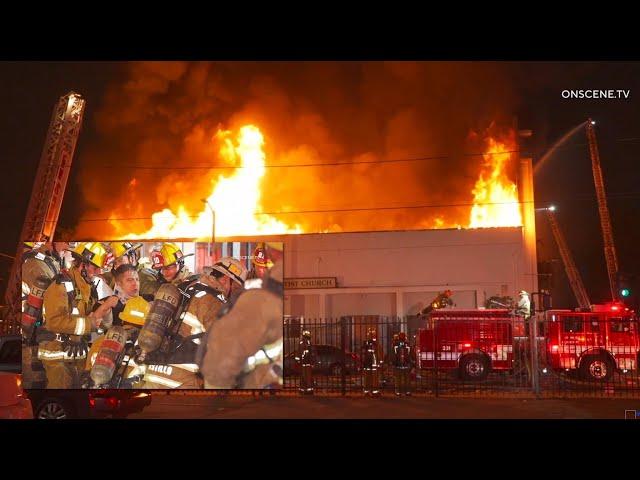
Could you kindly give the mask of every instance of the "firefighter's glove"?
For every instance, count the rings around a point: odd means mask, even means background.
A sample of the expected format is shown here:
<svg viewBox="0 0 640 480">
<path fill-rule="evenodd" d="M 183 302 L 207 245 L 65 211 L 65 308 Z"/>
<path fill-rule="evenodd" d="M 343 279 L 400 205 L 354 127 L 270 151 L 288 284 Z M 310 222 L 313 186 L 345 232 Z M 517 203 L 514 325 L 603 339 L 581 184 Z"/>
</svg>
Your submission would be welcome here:
<svg viewBox="0 0 640 480">
<path fill-rule="evenodd" d="M 63 344 L 63 349 L 68 356 L 73 358 L 86 356 L 88 349 L 88 343 L 84 339 L 76 340 L 66 339 Z"/>
</svg>

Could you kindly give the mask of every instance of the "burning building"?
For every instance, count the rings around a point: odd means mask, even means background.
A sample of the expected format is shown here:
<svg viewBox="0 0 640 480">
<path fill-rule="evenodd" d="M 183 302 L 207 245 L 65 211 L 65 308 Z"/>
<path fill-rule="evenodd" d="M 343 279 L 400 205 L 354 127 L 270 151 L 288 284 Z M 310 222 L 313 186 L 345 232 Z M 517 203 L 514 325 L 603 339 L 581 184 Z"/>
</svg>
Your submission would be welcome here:
<svg viewBox="0 0 640 480">
<path fill-rule="evenodd" d="M 109 97 L 97 123 L 106 136 L 115 139 L 95 149 L 81 177 L 88 206 L 74 236 L 85 239 L 196 239 L 200 241 L 244 241 L 261 237 L 285 242 L 285 275 L 288 279 L 287 314 L 333 316 L 373 311 L 389 315 L 409 314 L 435 292 L 447 286 L 456 292 L 459 307 L 482 305 L 486 296 L 514 294 L 518 289 L 536 290 L 535 243 L 530 162 L 519 159 L 514 130 L 491 127 L 477 134 L 469 125 L 489 125 L 484 116 L 509 100 L 508 88 L 500 77 L 500 65 L 369 63 L 348 65 L 282 65 L 263 66 L 274 76 L 246 75 L 254 65 L 135 64 L 131 78 Z M 103 191 L 112 194 L 114 185 L 106 185 L 97 169 L 106 166 L 126 175 L 117 185 L 117 200 L 105 203 Z M 129 158 L 129 163 L 113 164 L 115 157 Z M 455 84 L 459 87 L 454 98 L 448 95 Z M 469 73 L 477 79 L 470 88 Z"/>
</svg>

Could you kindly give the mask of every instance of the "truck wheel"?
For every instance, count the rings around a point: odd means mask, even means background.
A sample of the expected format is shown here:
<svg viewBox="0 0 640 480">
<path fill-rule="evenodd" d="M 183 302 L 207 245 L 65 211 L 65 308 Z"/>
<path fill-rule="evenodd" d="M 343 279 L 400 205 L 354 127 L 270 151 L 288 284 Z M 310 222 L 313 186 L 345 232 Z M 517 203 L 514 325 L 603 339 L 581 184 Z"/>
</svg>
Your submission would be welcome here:
<svg viewBox="0 0 640 480">
<path fill-rule="evenodd" d="M 611 380 L 614 370 L 614 366 L 609 359 L 602 355 L 594 355 L 585 357 L 581 363 L 580 369 L 581 375 L 584 379 L 594 381 L 603 382 Z"/>
<path fill-rule="evenodd" d="M 481 381 L 486 379 L 489 373 L 489 362 L 485 356 L 478 354 L 467 354 L 460 361 L 460 375 L 463 380 L 468 381 Z"/>
</svg>

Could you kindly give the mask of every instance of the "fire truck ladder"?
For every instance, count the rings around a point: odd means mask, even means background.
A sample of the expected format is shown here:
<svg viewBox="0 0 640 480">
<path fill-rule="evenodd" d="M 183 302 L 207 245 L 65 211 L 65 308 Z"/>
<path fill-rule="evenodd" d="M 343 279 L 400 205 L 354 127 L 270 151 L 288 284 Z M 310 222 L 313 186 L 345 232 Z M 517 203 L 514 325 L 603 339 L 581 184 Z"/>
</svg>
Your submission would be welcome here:
<svg viewBox="0 0 640 480">
<path fill-rule="evenodd" d="M 54 108 L 39 166 L 36 175 L 27 211 L 5 295 L 5 301 L 7 309 L 0 333 L 19 333 L 21 305 L 21 291 L 20 272 L 24 241 L 51 241 L 56 228 L 74 153 L 82 122 L 85 105 L 85 100 L 77 93 L 71 92 L 60 98 Z"/>
<path fill-rule="evenodd" d="M 553 207 L 546 209 L 550 225 L 560 253 L 565 269 L 568 278 L 572 289 L 580 308 L 589 309 L 591 304 L 587 293 L 580 275 L 559 225 L 555 216 Z"/>
<path fill-rule="evenodd" d="M 613 237 L 611 222 L 606 197 L 604 183 L 594 128 L 595 123 L 589 118 L 586 124 L 586 129 L 592 166 L 594 182 L 598 204 L 598 208 L 604 244 L 604 251 L 612 298 L 614 301 L 618 299 L 616 284 L 616 277 L 618 270 L 618 262 Z"/>
</svg>

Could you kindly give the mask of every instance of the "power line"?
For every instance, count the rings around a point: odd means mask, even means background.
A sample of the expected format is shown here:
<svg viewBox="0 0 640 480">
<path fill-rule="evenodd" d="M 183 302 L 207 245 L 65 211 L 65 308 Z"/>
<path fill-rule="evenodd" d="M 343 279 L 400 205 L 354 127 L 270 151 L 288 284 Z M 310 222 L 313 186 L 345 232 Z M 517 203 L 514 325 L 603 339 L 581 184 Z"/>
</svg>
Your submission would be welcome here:
<svg viewBox="0 0 640 480">
<path fill-rule="evenodd" d="M 300 164 L 284 164 L 264 165 L 263 168 L 294 168 L 317 167 L 342 166 L 368 164 L 379 164 L 394 163 L 413 162 L 435 160 L 444 160 L 452 158 L 452 155 L 438 155 L 434 156 L 425 156 L 409 158 L 354 161 L 332 162 Z M 94 168 L 114 168 L 125 167 L 137 170 L 207 170 L 230 169 L 232 170 L 256 167 L 217 165 L 202 165 L 180 166 L 144 165 L 127 164 L 119 164 L 101 165 L 91 166 Z M 487 156 L 505 154 L 517 153 L 519 150 L 508 150 L 508 151 L 489 153 L 465 153 L 459 155 L 461 156 Z M 529 154 L 524 153 L 525 156 Z"/>
<path fill-rule="evenodd" d="M 364 207 L 336 209 L 314 210 L 281 211 L 273 212 L 253 212 L 252 215 L 273 215 L 319 213 L 348 212 L 394 210 L 411 209 L 434 208 L 472 207 L 476 203 L 457 203 L 455 204 L 441 204 L 413 205 L 374 207 Z M 154 217 L 133 217 L 111 218 L 108 217 L 104 218 L 99 218 L 79 219 L 78 223 L 83 222 L 106 221 L 124 221 L 147 220 L 152 220 Z M 510 202 L 493 202 L 480 204 L 481 206 L 500 205 L 518 205 L 524 203 L 535 203 L 533 202 L 525 202 L 514 201 Z M 156 219 L 170 220 L 175 219 L 177 215 L 171 217 L 167 216 L 155 216 Z M 201 215 L 186 215 L 187 218 L 197 218 Z"/>
<path fill-rule="evenodd" d="M 301 210 L 262 212 L 253 212 L 252 215 L 274 215 L 317 213 L 372 211 L 431 208 L 448 208 L 471 207 L 475 205 L 483 206 L 502 205 L 515 205 L 533 203 L 545 207 L 551 204 L 558 203 L 559 199 L 562 201 L 570 200 L 575 197 L 593 197 L 594 193 L 580 193 L 578 194 L 572 194 L 567 197 L 557 197 L 554 199 L 532 201 L 488 202 L 476 203 L 470 202 L 447 204 L 433 204 L 390 206 L 368 207 L 357 207 L 353 208 Z M 112 217 L 81 219 L 77 222 L 114 221 L 120 221 L 153 220 L 151 216 L 143 217 Z M 632 191 L 630 192 L 621 192 L 608 194 L 606 198 L 611 199 L 640 197 L 640 191 Z M 172 216 L 157 216 L 154 218 L 168 220 L 175 219 L 178 215 Z M 198 218 L 200 215 L 180 215 L 189 218 Z M 25 223 L 34 222 L 26 220 Z"/>
</svg>

